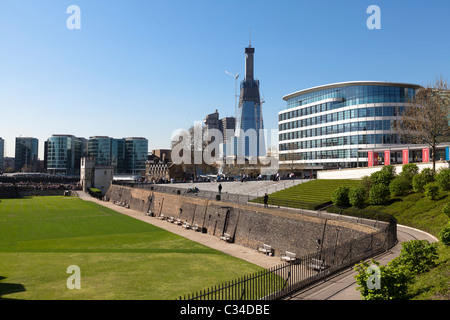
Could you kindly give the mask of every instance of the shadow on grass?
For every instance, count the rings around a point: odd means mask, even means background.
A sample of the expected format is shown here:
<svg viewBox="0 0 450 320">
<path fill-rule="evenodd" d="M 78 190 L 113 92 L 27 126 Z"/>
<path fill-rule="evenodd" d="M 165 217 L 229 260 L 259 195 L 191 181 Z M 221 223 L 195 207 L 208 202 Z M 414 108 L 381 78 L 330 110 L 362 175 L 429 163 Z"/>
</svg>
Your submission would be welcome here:
<svg viewBox="0 0 450 320">
<path fill-rule="evenodd" d="M 6 277 L 0 276 L 0 300 L 14 300 L 9 298 L 4 297 L 4 295 L 21 292 L 26 291 L 25 287 L 21 284 L 9 283 L 2 283 L 1 281 L 5 279 L 6 279 Z"/>
</svg>

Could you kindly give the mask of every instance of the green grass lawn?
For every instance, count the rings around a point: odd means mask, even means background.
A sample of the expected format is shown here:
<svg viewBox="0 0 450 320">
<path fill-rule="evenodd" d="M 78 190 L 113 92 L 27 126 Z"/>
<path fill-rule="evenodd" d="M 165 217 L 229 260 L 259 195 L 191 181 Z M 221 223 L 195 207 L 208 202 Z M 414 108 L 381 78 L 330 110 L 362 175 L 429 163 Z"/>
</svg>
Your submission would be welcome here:
<svg viewBox="0 0 450 320">
<path fill-rule="evenodd" d="M 34 197 L 30 198 L 0 200 L 0 298 L 17 299 L 143 299 L 154 300 L 175 299 L 181 295 L 190 293 L 260 270 L 261 268 L 166 231 L 144 222 L 127 216 L 91 202 L 86 202 L 74 197 Z M 71 274 L 65 273 L 70 265 L 76 265 L 80 268 L 81 278 L 81 289 L 68 290 L 66 282 Z"/>
<path fill-rule="evenodd" d="M 360 184 L 360 180 L 336 179 L 319 179 L 297 185 L 277 192 L 271 193 L 269 196 L 269 204 L 301 208 L 313 210 L 324 204 L 331 202 L 331 196 L 334 190 L 341 186 L 353 187 Z M 263 197 L 262 197 L 253 200 L 254 202 L 263 203 Z"/>
</svg>

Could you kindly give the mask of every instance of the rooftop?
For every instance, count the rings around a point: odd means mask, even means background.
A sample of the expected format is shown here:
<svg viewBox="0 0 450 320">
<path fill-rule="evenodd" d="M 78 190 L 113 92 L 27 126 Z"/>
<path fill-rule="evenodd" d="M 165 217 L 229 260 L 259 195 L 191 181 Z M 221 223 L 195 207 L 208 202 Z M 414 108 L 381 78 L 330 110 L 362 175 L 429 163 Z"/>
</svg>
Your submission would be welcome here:
<svg viewBox="0 0 450 320">
<path fill-rule="evenodd" d="M 351 81 L 347 82 L 343 82 L 323 85 L 302 90 L 289 94 L 282 98 L 286 101 L 294 97 L 320 90 L 350 86 L 365 86 L 372 85 L 370 86 L 377 85 L 382 86 L 405 87 L 415 89 L 420 88 L 420 85 L 405 83 L 390 82 L 384 81 Z"/>
</svg>

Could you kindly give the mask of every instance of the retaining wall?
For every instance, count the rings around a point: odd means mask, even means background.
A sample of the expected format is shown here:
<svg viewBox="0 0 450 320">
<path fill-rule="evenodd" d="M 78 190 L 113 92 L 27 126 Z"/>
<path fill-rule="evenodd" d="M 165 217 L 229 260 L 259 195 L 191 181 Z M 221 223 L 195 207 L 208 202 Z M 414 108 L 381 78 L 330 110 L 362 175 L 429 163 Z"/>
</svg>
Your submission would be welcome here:
<svg viewBox="0 0 450 320">
<path fill-rule="evenodd" d="M 144 213 L 150 210 L 156 216 L 164 215 L 173 217 L 193 224 L 197 224 L 203 228 L 203 232 L 219 237 L 226 233 L 230 234 L 234 239 L 235 243 L 256 249 L 264 244 L 271 245 L 275 251 L 275 255 L 280 256 L 286 251 L 294 252 L 299 256 L 317 251 L 317 240 L 319 239 L 324 248 L 343 243 L 353 239 L 361 238 L 378 230 L 367 226 L 349 222 L 308 216 L 300 214 L 253 206 L 209 200 L 172 194 L 161 193 L 149 190 L 112 185 L 106 194 L 110 202 L 118 201 L 128 204 L 131 209 L 140 211 Z"/>
</svg>

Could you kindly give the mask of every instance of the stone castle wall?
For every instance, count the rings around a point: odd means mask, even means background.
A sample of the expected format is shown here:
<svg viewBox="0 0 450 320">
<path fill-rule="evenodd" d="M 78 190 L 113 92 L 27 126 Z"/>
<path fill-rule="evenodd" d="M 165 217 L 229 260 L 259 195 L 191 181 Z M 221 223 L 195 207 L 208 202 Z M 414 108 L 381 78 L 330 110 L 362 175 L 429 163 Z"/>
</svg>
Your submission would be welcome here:
<svg viewBox="0 0 450 320">
<path fill-rule="evenodd" d="M 316 252 L 318 238 L 324 247 L 328 247 L 362 237 L 377 230 L 370 227 L 348 222 L 309 216 L 285 211 L 232 203 L 223 202 L 179 195 L 155 192 L 150 190 L 113 185 L 106 194 L 110 202 L 118 201 L 127 203 L 132 209 L 144 212 L 151 210 L 155 216 L 165 215 L 186 221 L 192 224 L 197 224 L 203 228 L 203 232 L 219 237 L 226 233 L 230 234 L 234 239 L 235 243 L 256 249 L 264 244 L 270 245 L 274 248 L 276 256 L 283 255 L 285 251 L 295 252 L 299 256 Z"/>
</svg>

